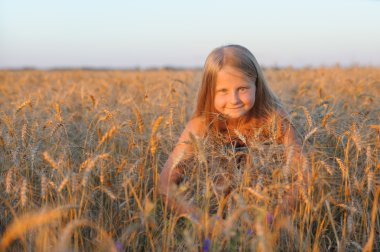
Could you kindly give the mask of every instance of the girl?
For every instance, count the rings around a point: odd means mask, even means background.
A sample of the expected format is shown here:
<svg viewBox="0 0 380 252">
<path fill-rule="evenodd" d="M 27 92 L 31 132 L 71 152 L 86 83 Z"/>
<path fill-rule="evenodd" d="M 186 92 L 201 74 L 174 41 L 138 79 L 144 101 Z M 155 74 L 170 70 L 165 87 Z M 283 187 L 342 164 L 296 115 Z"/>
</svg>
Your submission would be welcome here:
<svg viewBox="0 0 380 252">
<path fill-rule="evenodd" d="M 228 45 L 214 49 L 207 58 L 205 63 L 202 81 L 198 95 L 196 110 L 192 118 L 187 124 L 176 145 L 169 157 L 160 175 L 160 191 L 166 199 L 167 204 L 179 214 L 187 214 L 200 221 L 201 210 L 195 206 L 175 198 L 177 187 L 185 170 L 177 164 L 182 160 L 188 160 L 194 153 L 193 145 L 188 143 L 195 138 L 203 139 L 212 135 L 224 139 L 222 144 L 228 145 L 235 150 L 246 145 L 259 128 L 263 128 L 260 140 L 265 141 L 269 134 L 270 129 L 264 125 L 273 124 L 273 119 L 278 127 L 275 141 L 284 145 L 286 149 L 292 149 L 292 164 L 300 161 L 299 142 L 282 106 L 278 99 L 270 89 L 264 77 L 260 67 L 252 53 L 244 47 L 239 45 Z M 229 188 L 224 185 L 226 181 L 222 179 L 218 181 L 222 188 Z"/>
</svg>

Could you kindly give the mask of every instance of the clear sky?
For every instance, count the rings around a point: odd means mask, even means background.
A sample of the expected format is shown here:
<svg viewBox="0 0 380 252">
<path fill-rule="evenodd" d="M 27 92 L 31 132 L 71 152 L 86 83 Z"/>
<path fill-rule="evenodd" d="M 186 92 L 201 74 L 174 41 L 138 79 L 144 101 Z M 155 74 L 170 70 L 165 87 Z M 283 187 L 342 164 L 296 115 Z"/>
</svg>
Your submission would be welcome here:
<svg viewBox="0 0 380 252">
<path fill-rule="evenodd" d="M 233 43 L 241 44 L 251 50 L 261 64 L 265 66 L 314 66 L 339 64 L 346 66 L 353 64 L 380 66 L 380 0 L 374 0 L 276 0 L 245 1 L 217 0 L 194 0 L 190 1 L 170 0 L 153 1 L 143 0 L 109 0 L 105 1 L 75 0 L 58 1 L 52 0 L 0 0 L 0 69 L 30 67 L 42 68 L 65 67 L 105 67 L 114 68 L 175 66 L 180 67 L 201 67 L 208 53 L 217 46 Z"/>
</svg>

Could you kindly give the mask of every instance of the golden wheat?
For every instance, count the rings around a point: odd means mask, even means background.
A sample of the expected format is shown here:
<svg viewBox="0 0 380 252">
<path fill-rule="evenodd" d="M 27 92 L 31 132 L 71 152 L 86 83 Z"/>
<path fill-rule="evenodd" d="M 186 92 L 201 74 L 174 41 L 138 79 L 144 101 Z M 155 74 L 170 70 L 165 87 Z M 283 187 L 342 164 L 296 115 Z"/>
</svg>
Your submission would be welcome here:
<svg viewBox="0 0 380 252">
<path fill-rule="evenodd" d="M 252 136 L 245 136 L 241 130 L 232 132 L 247 148 L 234 149 L 222 144 L 222 140 L 210 135 L 204 139 L 192 135 L 188 143 L 194 150 L 194 157 L 179 154 L 173 161 L 171 172 L 178 166 L 184 171 L 182 182 L 175 191 L 166 192 L 200 208 L 202 217 L 196 220 L 189 215 L 179 215 L 167 208 L 166 201 L 159 197 L 158 176 L 193 110 L 197 89 L 201 80 L 201 70 L 95 71 L 0 71 L 0 157 L 1 169 L 0 189 L 5 192 L 0 199 L 0 250 L 19 251 L 27 250 L 88 251 L 96 250 L 159 251 L 197 250 L 222 251 L 254 251 L 258 250 L 291 251 L 353 251 L 360 250 L 375 251 L 380 249 L 378 210 L 380 167 L 379 157 L 380 145 L 380 72 L 378 68 L 364 67 L 313 69 L 265 69 L 266 74 L 274 91 L 280 95 L 303 144 L 301 151 L 308 159 L 291 162 L 298 149 L 284 147 L 279 140 L 286 135 L 279 120 L 273 119 L 268 129 L 256 128 Z M 305 169 L 310 170 L 310 179 L 299 175 Z M 75 204 L 76 208 L 60 209 L 67 204 Z"/>
<path fill-rule="evenodd" d="M 32 108 L 32 104 L 31 100 L 28 100 L 24 102 L 17 107 L 16 112 L 17 113 L 23 109 L 24 107 L 29 106 L 31 108 Z"/>
</svg>

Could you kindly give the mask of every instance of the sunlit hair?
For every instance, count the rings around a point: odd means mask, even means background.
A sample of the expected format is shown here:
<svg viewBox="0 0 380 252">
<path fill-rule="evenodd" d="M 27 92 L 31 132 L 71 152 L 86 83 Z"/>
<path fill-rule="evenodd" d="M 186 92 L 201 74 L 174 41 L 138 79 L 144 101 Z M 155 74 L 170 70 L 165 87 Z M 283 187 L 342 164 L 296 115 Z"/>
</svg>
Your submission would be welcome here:
<svg viewBox="0 0 380 252">
<path fill-rule="evenodd" d="M 215 110 L 214 103 L 217 75 L 222 68 L 226 66 L 232 67 L 241 72 L 256 84 L 256 94 L 254 106 L 252 108 L 248 113 L 249 118 L 253 117 L 264 123 L 274 111 L 282 108 L 281 104 L 276 96 L 269 87 L 261 69 L 257 61 L 251 52 L 243 46 L 237 45 L 226 45 L 214 49 L 208 56 L 204 65 L 202 81 L 198 94 L 196 109 L 193 116 L 194 117 L 204 116 L 206 124 L 218 130 L 219 130 L 218 118 L 222 116 Z"/>
</svg>

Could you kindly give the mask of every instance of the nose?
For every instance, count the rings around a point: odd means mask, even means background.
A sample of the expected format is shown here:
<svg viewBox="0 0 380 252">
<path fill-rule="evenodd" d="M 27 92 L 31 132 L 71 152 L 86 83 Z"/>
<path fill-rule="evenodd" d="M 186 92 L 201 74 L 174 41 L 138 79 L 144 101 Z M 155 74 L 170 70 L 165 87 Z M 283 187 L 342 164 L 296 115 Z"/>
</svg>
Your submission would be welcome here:
<svg viewBox="0 0 380 252">
<path fill-rule="evenodd" d="M 230 103 L 232 104 L 236 104 L 240 103 L 240 99 L 239 95 L 237 91 L 233 92 L 230 98 Z"/>
</svg>

